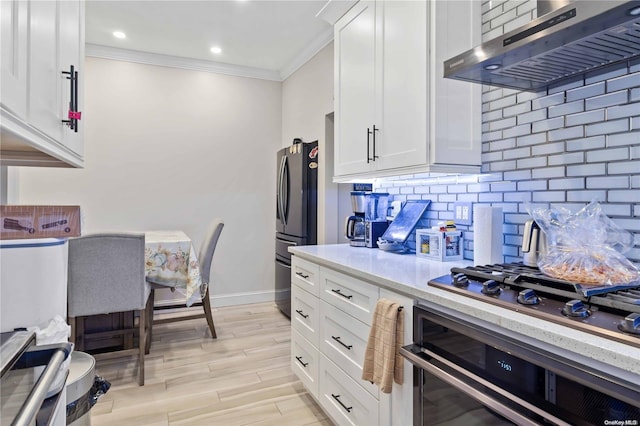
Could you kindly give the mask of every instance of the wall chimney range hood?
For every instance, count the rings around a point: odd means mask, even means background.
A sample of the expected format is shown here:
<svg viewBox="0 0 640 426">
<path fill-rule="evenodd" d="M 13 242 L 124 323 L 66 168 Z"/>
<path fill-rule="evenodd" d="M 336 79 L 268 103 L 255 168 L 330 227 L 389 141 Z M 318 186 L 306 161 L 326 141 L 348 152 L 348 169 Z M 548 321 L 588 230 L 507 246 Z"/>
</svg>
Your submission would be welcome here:
<svg viewBox="0 0 640 426">
<path fill-rule="evenodd" d="M 549 3 L 538 0 L 538 18 L 529 23 L 448 60 L 444 64 L 444 77 L 466 81 L 522 90 L 535 91 L 545 89 L 552 84 L 579 79 L 587 73 L 591 74 L 606 70 L 608 66 L 640 56 L 640 1 L 607 1 L 577 0 L 564 5 L 548 13 L 542 14 Z"/>
</svg>

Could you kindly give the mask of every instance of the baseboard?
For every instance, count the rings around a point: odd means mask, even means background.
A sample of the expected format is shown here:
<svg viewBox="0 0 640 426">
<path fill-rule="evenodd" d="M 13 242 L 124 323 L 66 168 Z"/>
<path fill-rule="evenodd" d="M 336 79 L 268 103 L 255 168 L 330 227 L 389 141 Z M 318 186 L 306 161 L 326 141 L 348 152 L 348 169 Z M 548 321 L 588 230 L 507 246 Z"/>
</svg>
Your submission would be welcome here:
<svg viewBox="0 0 640 426">
<path fill-rule="evenodd" d="M 270 290 L 266 291 L 249 292 L 220 295 L 213 295 L 211 298 L 212 307 L 223 307 L 266 302 L 275 302 L 275 290 Z M 162 308 L 163 306 L 174 305 L 184 301 L 184 298 L 163 299 L 159 299 L 159 294 L 156 292 L 155 306 Z M 177 312 L 181 309 L 167 309 L 163 313 Z"/>
</svg>

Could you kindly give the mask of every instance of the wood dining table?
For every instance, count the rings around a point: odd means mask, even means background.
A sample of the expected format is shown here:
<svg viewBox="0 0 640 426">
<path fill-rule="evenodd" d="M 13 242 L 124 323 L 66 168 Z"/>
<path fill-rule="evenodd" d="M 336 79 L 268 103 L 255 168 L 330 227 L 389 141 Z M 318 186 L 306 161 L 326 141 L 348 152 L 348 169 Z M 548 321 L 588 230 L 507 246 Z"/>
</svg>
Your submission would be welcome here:
<svg viewBox="0 0 640 426">
<path fill-rule="evenodd" d="M 152 231 L 145 231 L 145 276 L 157 283 L 165 284 L 169 287 L 173 287 L 186 297 L 186 306 L 190 306 L 195 303 L 200 302 L 207 289 L 203 287 L 198 260 L 198 255 L 189 236 L 181 230 L 156 230 Z"/>
</svg>

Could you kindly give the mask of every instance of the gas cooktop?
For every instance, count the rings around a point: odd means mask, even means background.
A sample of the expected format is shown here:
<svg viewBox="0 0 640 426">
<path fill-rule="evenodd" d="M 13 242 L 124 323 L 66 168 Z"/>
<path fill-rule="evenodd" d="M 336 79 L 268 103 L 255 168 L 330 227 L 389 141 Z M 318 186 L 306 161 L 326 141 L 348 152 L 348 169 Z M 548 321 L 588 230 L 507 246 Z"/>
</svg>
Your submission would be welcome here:
<svg viewBox="0 0 640 426">
<path fill-rule="evenodd" d="M 453 267 L 450 274 L 429 281 L 429 285 L 525 314 L 635 346 L 640 348 L 640 284 L 619 286 L 584 286 L 544 275 L 539 269 L 525 266 L 521 263 L 510 263 L 459 268 Z"/>
</svg>

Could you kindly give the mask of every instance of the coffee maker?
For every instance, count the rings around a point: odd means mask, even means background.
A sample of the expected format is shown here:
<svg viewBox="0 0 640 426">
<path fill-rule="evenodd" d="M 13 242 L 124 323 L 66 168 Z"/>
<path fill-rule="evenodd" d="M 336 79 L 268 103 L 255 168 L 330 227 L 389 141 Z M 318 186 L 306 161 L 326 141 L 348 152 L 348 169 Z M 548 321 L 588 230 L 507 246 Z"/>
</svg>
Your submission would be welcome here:
<svg viewBox="0 0 640 426">
<path fill-rule="evenodd" d="M 383 235 L 389 224 L 387 220 L 388 204 L 389 193 L 370 193 L 365 195 L 365 246 L 371 248 L 378 248 L 377 240 Z"/>
<path fill-rule="evenodd" d="M 345 236 L 349 241 L 350 245 L 356 247 L 365 247 L 365 230 L 366 192 L 364 191 L 351 191 L 351 201 L 354 214 L 346 218 L 345 227 Z"/>
</svg>

